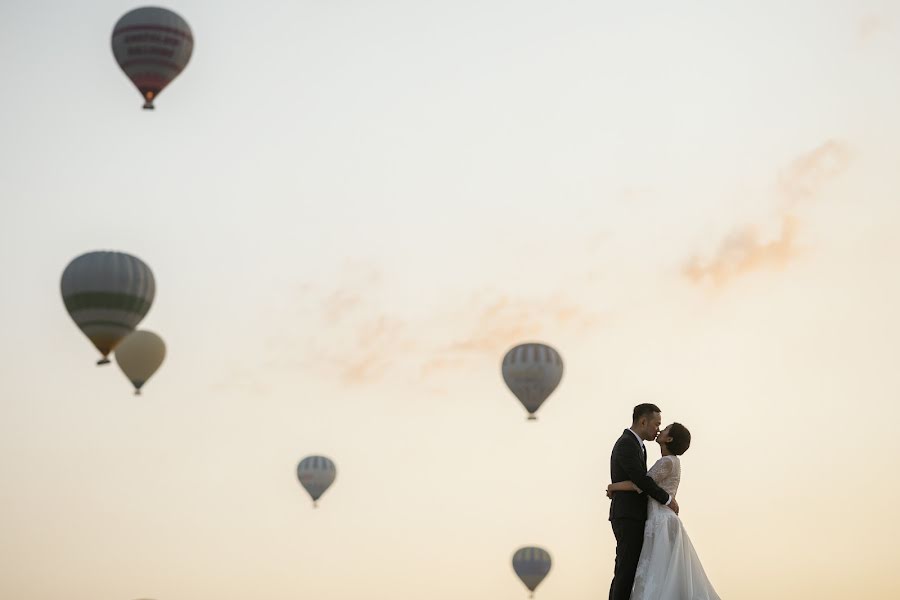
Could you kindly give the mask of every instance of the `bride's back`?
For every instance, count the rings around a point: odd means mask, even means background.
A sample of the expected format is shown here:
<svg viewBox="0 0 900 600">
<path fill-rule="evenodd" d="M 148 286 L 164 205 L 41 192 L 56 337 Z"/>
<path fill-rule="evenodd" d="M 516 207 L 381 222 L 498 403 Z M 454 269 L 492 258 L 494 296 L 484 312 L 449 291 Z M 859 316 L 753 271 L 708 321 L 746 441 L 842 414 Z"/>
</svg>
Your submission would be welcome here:
<svg viewBox="0 0 900 600">
<path fill-rule="evenodd" d="M 648 474 L 658 485 L 673 497 L 676 496 L 681 476 L 681 470 L 680 459 L 678 456 L 671 455 L 660 458 L 649 470 Z"/>
</svg>

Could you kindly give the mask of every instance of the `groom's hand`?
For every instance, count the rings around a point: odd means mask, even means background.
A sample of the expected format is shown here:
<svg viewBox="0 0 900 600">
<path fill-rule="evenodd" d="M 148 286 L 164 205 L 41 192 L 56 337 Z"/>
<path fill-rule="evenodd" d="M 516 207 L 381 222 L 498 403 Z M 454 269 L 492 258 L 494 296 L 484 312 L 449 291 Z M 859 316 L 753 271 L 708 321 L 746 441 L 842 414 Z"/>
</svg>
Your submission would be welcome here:
<svg viewBox="0 0 900 600">
<path fill-rule="evenodd" d="M 677 514 L 679 513 L 679 507 L 677 502 L 673 497 L 670 502 L 667 506 L 671 509 Z"/>
</svg>

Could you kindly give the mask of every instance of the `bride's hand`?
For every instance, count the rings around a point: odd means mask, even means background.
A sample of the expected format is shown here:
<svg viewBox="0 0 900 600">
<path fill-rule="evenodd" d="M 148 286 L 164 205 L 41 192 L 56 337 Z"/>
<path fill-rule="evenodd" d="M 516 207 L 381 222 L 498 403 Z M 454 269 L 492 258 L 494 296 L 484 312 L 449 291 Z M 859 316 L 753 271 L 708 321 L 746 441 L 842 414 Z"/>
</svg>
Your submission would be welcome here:
<svg viewBox="0 0 900 600">
<path fill-rule="evenodd" d="M 680 510 L 677 502 L 674 497 L 673 499 L 672 497 L 670 504 L 668 506 L 676 515 L 679 514 L 679 510 Z"/>
</svg>

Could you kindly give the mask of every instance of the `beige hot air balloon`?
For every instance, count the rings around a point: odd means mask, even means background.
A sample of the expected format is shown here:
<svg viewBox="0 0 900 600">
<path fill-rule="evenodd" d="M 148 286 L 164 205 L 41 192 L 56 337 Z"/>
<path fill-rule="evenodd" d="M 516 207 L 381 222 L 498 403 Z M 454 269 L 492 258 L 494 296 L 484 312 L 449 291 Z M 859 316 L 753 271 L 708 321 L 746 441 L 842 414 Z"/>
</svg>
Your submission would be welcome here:
<svg viewBox="0 0 900 600">
<path fill-rule="evenodd" d="M 154 333 L 146 330 L 138 330 L 127 336 L 115 349 L 115 359 L 122 371 L 135 387 L 135 395 L 140 395 L 142 387 L 146 382 L 157 370 L 165 358 L 166 348 L 162 339 Z"/>
</svg>

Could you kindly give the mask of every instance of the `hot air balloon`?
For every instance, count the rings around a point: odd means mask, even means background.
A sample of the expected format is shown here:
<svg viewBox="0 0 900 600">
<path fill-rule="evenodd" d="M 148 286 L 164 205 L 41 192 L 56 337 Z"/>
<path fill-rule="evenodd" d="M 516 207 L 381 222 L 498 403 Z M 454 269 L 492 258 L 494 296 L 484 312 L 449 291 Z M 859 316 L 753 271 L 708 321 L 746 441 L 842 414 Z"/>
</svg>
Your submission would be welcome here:
<svg viewBox="0 0 900 600">
<path fill-rule="evenodd" d="M 517 346 L 508 351 L 502 362 L 502 375 L 508 387 L 524 406 L 529 413 L 528 420 L 536 420 L 535 413 L 560 382 L 563 374 L 563 362 L 557 351 L 546 345 L 538 343 L 525 343 Z"/>
<path fill-rule="evenodd" d="M 301 484 L 312 497 L 314 507 L 317 507 L 317 501 L 322 495 L 331 485 L 335 479 L 336 475 L 336 468 L 333 462 L 328 458 L 321 456 L 308 456 L 301 461 L 297 468 L 297 476 Z"/>
<path fill-rule="evenodd" d="M 537 587 L 543 580 L 549 572 L 551 568 L 551 558 L 548 552 L 541 548 L 537 547 L 523 547 L 516 551 L 513 557 L 512 562 L 514 570 L 520 579 L 531 592 L 530 597 L 534 598 L 534 592 Z"/>
<path fill-rule="evenodd" d="M 115 58 L 126 75 L 138 89 L 145 100 L 144 109 L 154 109 L 153 100 L 187 65 L 192 54 L 193 44 L 192 32 L 184 19 L 172 11 L 158 7 L 143 7 L 132 10 L 121 17 L 114 27 L 111 43 Z"/>
<path fill-rule="evenodd" d="M 142 387 L 146 382 L 157 370 L 165 358 L 166 348 L 162 339 L 155 333 L 144 330 L 137 330 L 123 339 L 115 348 L 115 358 L 120 368 L 134 386 L 136 395 L 140 395 Z"/>
<path fill-rule="evenodd" d="M 61 280 L 61 292 L 66 308 L 76 324 L 101 353 L 103 357 L 97 364 L 109 364 L 108 355 L 120 341 L 133 331 L 150 309 L 155 293 L 155 280 L 149 267 L 141 260 L 128 254 L 118 252 L 98 251 L 84 254 L 72 260 L 64 271 Z"/>
</svg>

